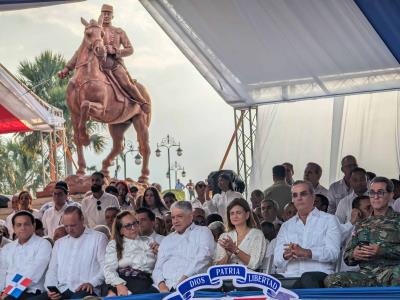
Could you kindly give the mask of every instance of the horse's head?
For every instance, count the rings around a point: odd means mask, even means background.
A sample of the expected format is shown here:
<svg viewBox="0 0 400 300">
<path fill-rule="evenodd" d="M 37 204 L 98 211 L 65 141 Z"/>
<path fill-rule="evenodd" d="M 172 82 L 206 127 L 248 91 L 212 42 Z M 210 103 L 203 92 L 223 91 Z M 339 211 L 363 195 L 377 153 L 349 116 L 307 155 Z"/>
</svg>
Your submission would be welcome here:
<svg viewBox="0 0 400 300">
<path fill-rule="evenodd" d="M 101 15 L 98 21 L 93 20 L 93 19 L 88 22 L 83 18 L 81 18 L 81 23 L 85 26 L 84 37 L 84 42 L 90 50 L 93 50 L 93 53 L 98 57 L 104 59 L 106 54 L 105 46 L 104 45 L 103 40 L 104 32 L 102 26 L 102 17 Z"/>
</svg>

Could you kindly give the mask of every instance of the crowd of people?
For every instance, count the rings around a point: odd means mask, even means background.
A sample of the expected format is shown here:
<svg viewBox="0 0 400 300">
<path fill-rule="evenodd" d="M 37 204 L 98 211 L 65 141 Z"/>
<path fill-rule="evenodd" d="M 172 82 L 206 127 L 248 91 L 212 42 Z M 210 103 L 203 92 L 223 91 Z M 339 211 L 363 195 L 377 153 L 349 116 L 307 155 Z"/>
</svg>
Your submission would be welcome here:
<svg viewBox="0 0 400 300">
<path fill-rule="evenodd" d="M 67 183 L 60 181 L 55 184 L 51 201 L 37 210 L 32 207 L 32 195 L 26 190 L 13 196 L 11 203 L 13 211 L 0 225 L 2 239 L 0 246 L 0 290 L 4 289 L 18 273 L 33 280 L 21 299 L 49 299 L 53 300 L 82 298 L 89 295 L 106 296 L 125 296 L 130 294 L 168 292 L 174 291 L 179 283 L 194 275 L 205 272 L 211 264 L 241 264 L 252 270 L 271 274 L 295 288 L 388 286 L 400 286 L 400 213 L 400 181 L 378 176 L 358 166 L 356 158 L 350 155 L 341 160 L 342 179 L 331 184 L 328 190 L 319 183 L 323 170 L 316 162 L 306 164 L 302 180 L 294 180 L 294 168 L 289 162 L 272 168 L 273 185 L 263 190 L 253 190 L 248 200 L 233 188 L 231 175 L 224 173 L 219 174 L 217 184 L 220 192 L 212 194 L 211 182 L 199 181 L 191 187 L 195 194 L 186 201 L 178 201 L 172 192 L 161 193 L 161 185 L 154 184 L 145 189 L 142 196 L 136 186 L 130 186 L 124 181 L 108 182 L 101 172 L 96 172 L 91 175 L 92 184 L 81 203 L 71 200 Z"/>
</svg>

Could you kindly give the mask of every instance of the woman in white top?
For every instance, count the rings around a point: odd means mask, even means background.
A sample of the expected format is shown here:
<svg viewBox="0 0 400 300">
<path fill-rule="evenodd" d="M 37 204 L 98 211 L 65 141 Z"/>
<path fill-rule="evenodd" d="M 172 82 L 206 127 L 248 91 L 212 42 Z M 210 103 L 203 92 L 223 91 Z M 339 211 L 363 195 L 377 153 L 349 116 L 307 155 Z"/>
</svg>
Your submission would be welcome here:
<svg viewBox="0 0 400 300">
<path fill-rule="evenodd" d="M 248 203 L 245 199 L 236 198 L 227 206 L 227 212 L 228 228 L 229 232 L 222 234 L 218 241 L 214 262 L 214 264 L 239 264 L 247 266 L 249 269 L 256 270 L 261 266 L 266 250 L 266 242 L 263 234 L 261 230 L 255 228 L 256 226 Z"/>
<path fill-rule="evenodd" d="M 133 213 L 129 211 L 124 211 L 118 214 L 113 224 L 112 239 L 107 246 L 106 251 L 104 268 L 105 282 L 109 285 L 110 295 L 126 296 L 130 294 L 134 294 L 158 292 L 152 285 L 151 274 L 155 265 L 156 257 L 151 248 L 153 240 L 147 237 L 139 237 L 139 223 Z"/>
</svg>

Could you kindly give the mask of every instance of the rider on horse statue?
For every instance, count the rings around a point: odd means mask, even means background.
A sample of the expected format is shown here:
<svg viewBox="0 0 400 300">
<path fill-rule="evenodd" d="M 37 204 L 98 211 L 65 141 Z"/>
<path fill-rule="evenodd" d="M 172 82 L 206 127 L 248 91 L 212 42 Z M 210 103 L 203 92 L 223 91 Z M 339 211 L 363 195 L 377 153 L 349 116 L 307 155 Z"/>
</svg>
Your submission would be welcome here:
<svg viewBox="0 0 400 300">
<path fill-rule="evenodd" d="M 111 21 L 113 17 L 113 6 L 106 4 L 104 4 L 101 9 L 101 13 L 103 18 L 103 26 L 104 34 L 103 41 L 107 52 L 107 56 L 102 66 L 103 72 L 107 73 L 111 72 L 117 83 L 128 95 L 128 98 L 139 104 L 145 113 L 150 113 L 150 105 L 142 95 L 136 85 L 136 81 L 131 78 L 125 66 L 122 58 L 133 54 L 133 48 L 124 30 L 123 29 L 112 26 Z M 78 55 L 78 50 L 64 68 L 59 74 L 59 78 L 65 78 L 76 66 Z"/>
</svg>

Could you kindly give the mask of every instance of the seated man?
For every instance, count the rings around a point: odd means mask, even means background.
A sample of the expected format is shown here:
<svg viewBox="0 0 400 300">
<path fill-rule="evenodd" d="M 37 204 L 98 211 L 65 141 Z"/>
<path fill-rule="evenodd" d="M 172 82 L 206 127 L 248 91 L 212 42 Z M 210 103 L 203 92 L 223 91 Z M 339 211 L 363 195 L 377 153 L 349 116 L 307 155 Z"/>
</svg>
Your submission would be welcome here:
<svg viewBox="0 0 400 300">
<path fill-rule="evenodd" d="M 388 179 L 384 177 L 375 177 L 371 183 L 369 193 L 371 204 L 373 210 L 371 216 L 356 224 L 356 227 L 351 240 L 346 249 L 344 257 L 345 263 L 353 266 L 359 264 L 360 272 L 342 272 L 331 275 L 324 279 L 326 287 L 359 287 L 382 286 L 400 286 L 400 214 L 396 213 L 389 205 L 393 196 L 393 183 Z"/>
<path fill-rule="evenodd" d="M 327 212 L 329 205 L 329 201 L 327 197 L 322 194 L 315 194 L 315 199 L 314 206 L 319 210 L 325 212 Z"/>
<path fill-rule="evenodd" d="M 337 209 L 335 214 L 341 224 L 346 224 L 351 220 L 352 206 L 353 200 L 358 196 L 367 195 L 368 189 L 368 184 L 366 171 L 362 168 L 357 167 L 353 169 L 350 173 L 350 185 L 352 192 L 348 195 L 342 199 L 340 201 L 337 206 Z"/>
<path fill-rule="evenodd" d="M 53 250 L 45 281 L 45 287 L 53 286 L 57 288 L 59 292 L 51 290 L 34 298 L 37 299 L 51 299 L 51 300 L 84 298 L 85 296 L 99 294 L 96 288 L 104 283 L 104 278 L 103 269 L 105 250 L 108 242 L 106 236 L 102 233 L 85 227 L 83 213 L 79 207 L 69 206 L 64 211 L 63 223 L 68 235 L 56 241 Z"/>
<path fill-rule="evenodd" d="M 276 267 L 284 269 L 283 275 L 286 277 L 300 277 L 295 283 L 294 288 L 314 288 L 323 287 L 323 279 L 329 274 L 333 273 L 339 256 L 340 251 L 341 233 L 338 221 L 335 216 L 320 211 L 314 207 L 314 191 L 311 183 L 304 181 L 296 181 L 292 187 L 292 200 L 298 212 L 296 216 L 283 223 L 281 228 L 278 234 L 274 254 L 274 263 Z"/>
<path fill-rule="evenodd" d="M 51 252 L 51 244 L 46 240 L 35 235 L 35 225 L 33 215 L 27 211 L 19 211 L 14 214 L 12 218 L 12 222 L 16 239 L 1 249 L 0 262 L 0 291 L 4 290 L 5 287 L 12 283 L 12 280 L 17 273 L 31 279 L 32 282 L 19 299 L 23 300 L 31 297 L 44 291 L 44 276 L 50 260 Z M 8 299 L 13 299 L 10 295 Z"/>
<path fill-rule="evenodd" d="M 147 236 L 153 239 L 158 245 L 162 243 L 161 242 L 165 237 L 155 232 L 154 227 L 155 229 L 155 221 L 156 217 L 154 213 L 150 209 L 145 207 L 140 208 L 136 210 L 136 215 L 137 219 L 139 222 L 139 227 L 140 235 L 143 236 Z"/>
<path fill-rule="evenodd" d="M 215 245 L 212 233 L 206 226 L 200 226 L 193 224 L 193 215 L 191 202 L 186 201 L 177 201 L 171 207 L 172 221 L 175 231 L 164 238 L 159 248 L 157 260 L 153 274 L 154 285 L 162 292 L 168 292 L 176 289 L 177 285 L 188 277 L 205 272 L 212 261 L 215 249 Z"/>
</svg>

